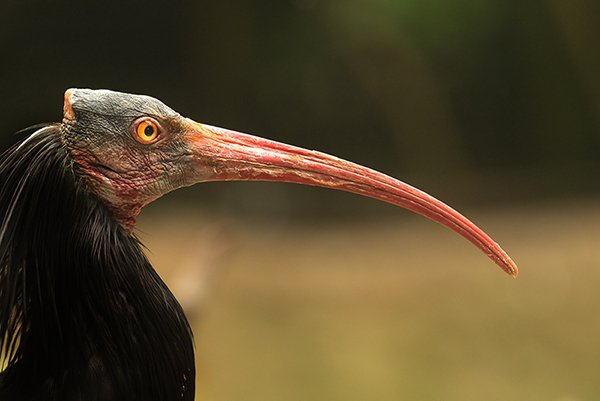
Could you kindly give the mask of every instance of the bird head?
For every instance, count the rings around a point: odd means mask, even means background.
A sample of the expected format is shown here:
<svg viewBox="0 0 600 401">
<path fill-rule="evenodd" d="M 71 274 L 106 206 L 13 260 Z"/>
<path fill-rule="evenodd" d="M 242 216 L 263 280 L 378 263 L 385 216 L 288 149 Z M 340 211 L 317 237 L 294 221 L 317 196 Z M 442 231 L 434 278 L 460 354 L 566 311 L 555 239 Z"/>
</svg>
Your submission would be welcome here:
<svg viewBox="0 0 600 401">
<path fill-rule="evenodd" d="M 121 223 L 131 228 L 135 217 L 144 205 L 172 190 L 188 184 L 189 166 L 191 152 L 188 139 L 189 121 L 156 99 L 146 96 L 128 94 L 104 90 L 71 89 L 65 92 L 62 131 L 63 139 L 76 165 L 90 188 L 101 198 L 110 205 Z"/>
<path fill-rule="evenodd" d="M 368 168 L 329 155 L 284 144 L 250 135 L 202 124 L 182 116 L 154 98 L 105 90 L 69 89 L 65 94 L 63 122 L 61 126 L 62 139 L 70 154 L 77 171 L 92 191 L 109 205 L 117 219 L 126 230 L 132 230 L 137 215 L 144 205 L 175 189 L 201 182 L 216 181 L 246 180 L 287 182 L 332 188 L 378 199 L 410 210 L 442 224 L 469 240 L 509 274 L 516 277 L 517 267 L 507 254 L 485 233 L 465 217 L 439 200 L 403 182 Z"/>
</svg>

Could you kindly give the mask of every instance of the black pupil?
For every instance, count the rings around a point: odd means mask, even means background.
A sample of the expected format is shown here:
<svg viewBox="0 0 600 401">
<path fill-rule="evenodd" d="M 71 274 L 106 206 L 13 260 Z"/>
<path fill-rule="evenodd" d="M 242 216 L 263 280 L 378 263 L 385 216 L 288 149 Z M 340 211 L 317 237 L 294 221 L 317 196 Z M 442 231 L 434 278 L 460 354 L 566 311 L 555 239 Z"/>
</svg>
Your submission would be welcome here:
<svg viewBox="0 0 600 401">
<path fill-rule="evenodd" d="M 154 133 L 154 127 L 150 125 L 149 125 L 144 128 L 144 135 L 148 137 L 151 137 Z"/>
</svg>

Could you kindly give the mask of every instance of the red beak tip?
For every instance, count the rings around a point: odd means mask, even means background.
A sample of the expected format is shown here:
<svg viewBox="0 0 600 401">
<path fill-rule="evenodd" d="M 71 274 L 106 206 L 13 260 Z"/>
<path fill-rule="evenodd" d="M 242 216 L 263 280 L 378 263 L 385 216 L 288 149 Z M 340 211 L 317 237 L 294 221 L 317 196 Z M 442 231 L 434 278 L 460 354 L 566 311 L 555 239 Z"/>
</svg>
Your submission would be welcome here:
<svg viewBox="0 0 600 401">
<path fill-rule="evenodd" d="M 519 272 L 517 265 L 510 258 L 506 258 L 508 259 L 503 260 L 503 266 L 501 266 L 505 272 L 514 278 L 518 278 Z"/>
</svg>

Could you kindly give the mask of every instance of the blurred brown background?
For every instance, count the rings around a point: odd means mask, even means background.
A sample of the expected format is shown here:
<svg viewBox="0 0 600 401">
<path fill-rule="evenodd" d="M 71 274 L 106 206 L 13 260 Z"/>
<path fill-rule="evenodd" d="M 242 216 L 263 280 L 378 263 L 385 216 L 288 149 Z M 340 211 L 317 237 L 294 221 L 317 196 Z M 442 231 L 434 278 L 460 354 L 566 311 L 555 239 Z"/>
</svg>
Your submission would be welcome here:
<svg viewBox="0 0 600 401">
<path fill-rule="evenodd" d="M 501 242 L 522 269 L 518 281 L 510 280 L 466 242 L 431 223 L 384 204 L 333 191 L 282 184 L 250 183 L 205 184 L 176 192 L 149 207 L 140 218 L 139 230 L 158 269 L 181 299 L 194 323 L 198 351 L 200 399 L 213 401 L 254 400 L 591 400 L 600 398 L 599 281 L 600 195 L 600 3 L 594 0 L 333 0 L 88 2 L 3 0 L 0 4 L 0 108 L 0 149 L 19 139 L 12 133 L 33 123 L 61 120 L 62 94 L 67 87 L 106 88 L 154 96 L 193 119 L 335 154 L 401 178 L 456 206 Z"/>
</svg>

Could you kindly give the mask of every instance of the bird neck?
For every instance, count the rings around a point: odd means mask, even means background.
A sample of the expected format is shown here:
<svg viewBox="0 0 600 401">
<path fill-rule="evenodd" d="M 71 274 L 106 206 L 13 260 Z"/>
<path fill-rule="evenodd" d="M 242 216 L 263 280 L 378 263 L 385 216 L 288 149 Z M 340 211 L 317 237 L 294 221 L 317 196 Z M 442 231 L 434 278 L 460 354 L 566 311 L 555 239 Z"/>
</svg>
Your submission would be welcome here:
<svg viewBox="0 0 600 401">
<path fill-rule="evenodd" d="M 41 129 L 2 156 L 0 170 L 0 352 L 6 366 L 0 377 L 0 400 L 166 400 L 194 400 L 194 361 L 191 331 L 181 308 L 146 258 L 137 239 L 119 224 L 108 207 L 86 188 L 62 144 L 58 125 Z"/>
</svg>

